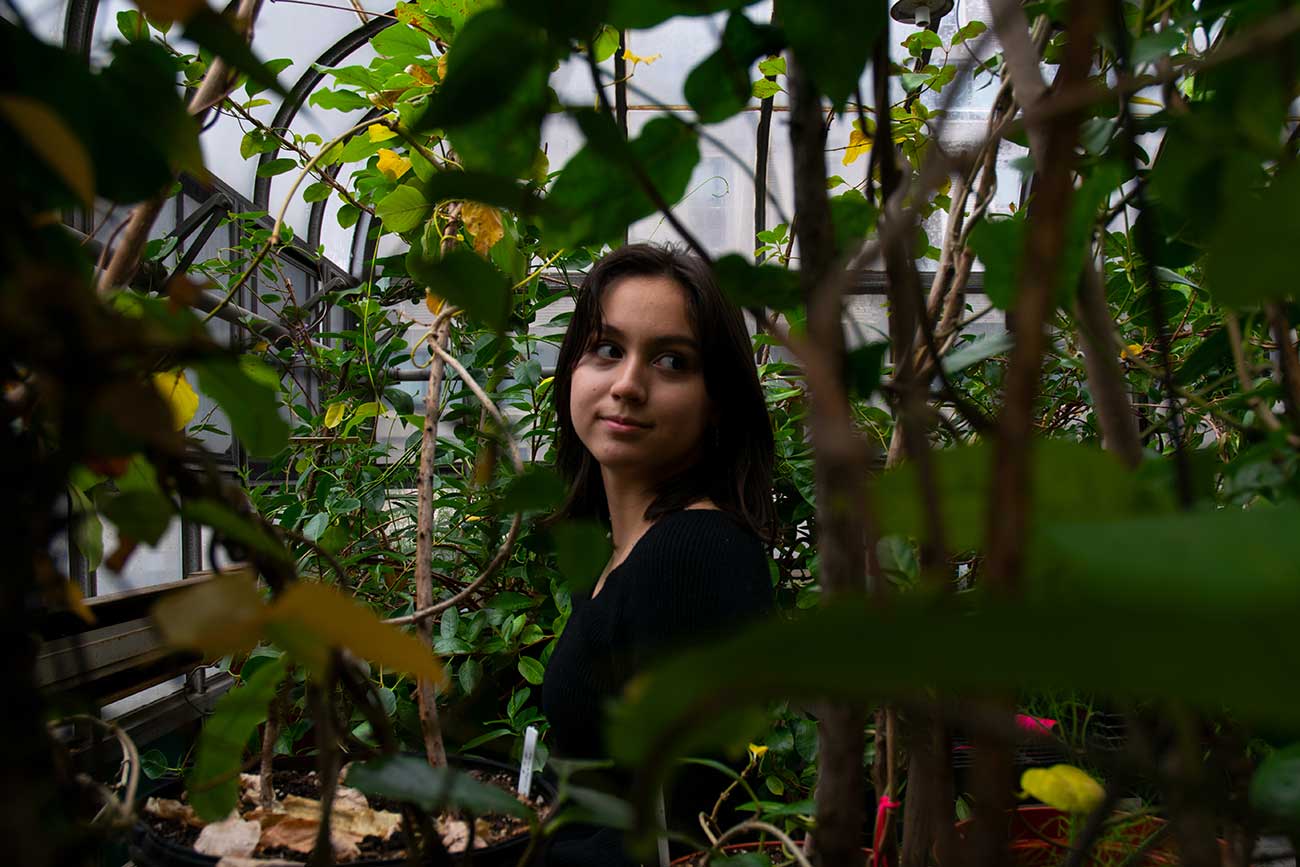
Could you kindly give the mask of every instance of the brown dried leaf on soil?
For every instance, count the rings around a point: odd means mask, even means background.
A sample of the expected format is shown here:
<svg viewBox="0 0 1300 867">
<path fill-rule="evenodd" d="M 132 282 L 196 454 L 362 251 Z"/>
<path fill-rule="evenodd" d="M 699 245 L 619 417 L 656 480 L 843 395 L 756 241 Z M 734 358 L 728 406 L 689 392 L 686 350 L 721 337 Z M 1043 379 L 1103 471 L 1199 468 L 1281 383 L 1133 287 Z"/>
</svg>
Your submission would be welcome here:
<svg viewBox="0 0 1300 867">
<path fill-rule="evenodd" d="M 305 854 L 310 854 L 314 847 L 320 823 L 315 819 L 286 817 L 262 831 L 259 846 L 263 850 L 281 847 Z M 331 828 L 331 844 L 335 860 L 350 861 L 359 859 L 360 853 L 358 842 L 350 834 Z"/>
<path fill-rule="evenodd" d="M 262 833 L 261 825 L 257 822 L 243 820 L 236 811 L 224 820 L 204 826 L 193 848 L 199 853 L 215 856 L 250 856 L 257 846 Z"/>
<path fill-rule="evenodd" d="M 227 856 L 222 858 L 217 862 L 216 867 L 302 867 L 302 862 L 292 861 L 281 859 L 266 859 L 253 857 Z"/>
<path fill-rule="evenodd" d="M 175 799 L 162 799 L 154 797 L 149 797 L 144 808 L 145 812 L 158 818 L 177 822 L 194 827 L 202 827 L 204 823 L 195 813 L 191 806 Z"/>
<path fill-rule="evenodd" d="M 468 825 L 465 821 L 439 816 L 436 821 L 436 827 L 442 838 L 444 847 L 449 852 L 463 852 L 468 842 Z M 490 823 L 483 819 L 475 819 L 475 829 L 474 848 L 484 848 L 488 845 L 486 837 L 491 831 Z"/>
<path fill-rule="evenodd" d="M 400 814 L 370 808 L 363 794 L 354 789 L 339 787 L 330 820 L 332 828 L 360 839 L 371 835 L 387 841 L 401 825 Z M 320 801 L 293 795 L 288 795 L 280 803 L 283 812 L 292 818 L 303 818 L 318 821 L 320 813 Z"/>
</svg>

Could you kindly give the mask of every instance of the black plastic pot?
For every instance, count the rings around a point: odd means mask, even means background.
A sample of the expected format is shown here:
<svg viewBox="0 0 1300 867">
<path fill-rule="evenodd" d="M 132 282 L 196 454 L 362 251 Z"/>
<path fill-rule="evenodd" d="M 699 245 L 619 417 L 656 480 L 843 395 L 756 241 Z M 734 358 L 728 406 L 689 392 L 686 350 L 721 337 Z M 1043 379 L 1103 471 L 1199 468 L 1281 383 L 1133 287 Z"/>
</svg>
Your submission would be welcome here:
<svg viewBox="0 0 1300 867">
<path fill-rule="evenodd" d="M 136 867 L 215 867 L 220 859 L 197 852 L 189 846 L 183 846 L 162 837 L 147 822 L 137 821 L 132 831 L 129 854 Z M 479 849 L 474 849 L 468 859 L 462 854 L 452 854 L 456 864 L 471 864 L 475 867 L 515 867 L 528 846 L 529 835 L 525 834 Z M 451 766 L 466 770 L 503 771 L 514 775 L 518 768 L 496 761 L 474 757 L 448 756 Z M 533 780 L 533 792 L 548 803 L 553 803 L 557 796 L 555 786 L 538 773 Z M 349 867 L 401 867 L 410 863 L 407 857 L 346 862 Z M 178 780 L 158 791 L 158 797 L 178 797 L 183 784 Z M 281 766 L 314 769 L 314 759 L 288 759 Z"/>
</svg>

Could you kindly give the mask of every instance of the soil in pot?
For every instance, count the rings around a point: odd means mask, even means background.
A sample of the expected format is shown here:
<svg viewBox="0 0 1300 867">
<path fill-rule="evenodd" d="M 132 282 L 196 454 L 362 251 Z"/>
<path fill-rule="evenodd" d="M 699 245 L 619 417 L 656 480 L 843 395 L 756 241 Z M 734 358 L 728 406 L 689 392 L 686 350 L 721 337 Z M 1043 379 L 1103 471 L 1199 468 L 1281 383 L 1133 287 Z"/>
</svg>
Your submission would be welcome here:
<svg viewBox="0 0 1300 867">
<path fill-rule="evenodd" d="M 1072 836 L 1082 824 L 1081 818 L 1073 820 L 1067 813 L 1049 806 L 1029 806 L 1017 809 L 1011 815 L 1008 826 L 1012 867 L 1052 867 L 1063 864 L 1069 855 Z M 1129 816 L 1117 815 L 1110 828 L 1101 835 L 1091 849 L 1085 865 L 1089 867 L 1124 864 L 1131 855 L 1150 841 L 1147 851 L 1132 867 L 1156 867 L 1179 864 L 1172 840 L 1164 833 L 1167 824 L 1159 817 L 1143 814 Z M 968 820 L 957 824 L 956 829 L 959 841 L 964 839 L 972 824 Z"/>
<path fill-rule="evenodd" d="M 210 867 L 220 861 L 219 853 L 270 860 L 305 863 L 309 858 L 318 825 L 320 784 L 311 759 L 285 761 L 271 776 L 277 805 L 270 811 L 259 810 L 257 776 L 243 774 L 238 815 L 218 823 L 203 824 L 180 797 L 181 782 L 177 781 L 149 800 L 141 811 L 131 855 L 139 867 Z M 340 786 L 335 798 L 332 826 L 336 864 L 391 865 L 406 864 L 407 840 L 402 830 L 400 803 Z M 528 843 L 528 822 L 511 815 L 488 815 L 475 818 L 472 863 L 484 867 L 517 863 Z M 514 792 L 517 772 L 508 766 L 485 760 L 456 758 L 451 760 L 477 780 L 507 791 L 541 815 L 554 800 L 555 791 L 547 781 L 535 776 L 532 797 L 525 799 Z M 434 827 L 451 853 L 464 852 L 471 834 L 466 822 L 454 816 L 432 816 Z"/>
<path fill-rule="evenodd" d="M 722 846 L 723 856 L 732 857 L 747 854 L 766 856 L 771 864 L 782 864 L 789 860 L 780 841 L 771 840 L 762 842 L 751 842 Z M 671 867 L 701 867 L 704 863 L 705 852 L 696 852 L 671 861 Z M 716 857 L 709 861 L 710 865 L 721 863 L 720 858 Z M 870 855 L 871 849 L 863 849 L 864 855 Z"/>
</svg>

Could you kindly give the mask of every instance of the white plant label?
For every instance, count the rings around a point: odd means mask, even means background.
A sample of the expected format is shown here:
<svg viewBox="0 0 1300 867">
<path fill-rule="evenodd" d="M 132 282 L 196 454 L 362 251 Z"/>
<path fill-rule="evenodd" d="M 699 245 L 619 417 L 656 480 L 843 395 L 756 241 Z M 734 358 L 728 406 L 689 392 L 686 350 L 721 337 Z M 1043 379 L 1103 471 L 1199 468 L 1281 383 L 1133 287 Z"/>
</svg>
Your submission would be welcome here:
<svg viewBox="0 0 1300 867">
<path fill-rule="evenodd" d="M 525 733 L 520 769 L 517 788 L 519 793 L 525 797 L 529 797 L 533 774 L 535 753 L 538 734 L 537 728 L 533 726 L 528 726 Z"/>
</svg>

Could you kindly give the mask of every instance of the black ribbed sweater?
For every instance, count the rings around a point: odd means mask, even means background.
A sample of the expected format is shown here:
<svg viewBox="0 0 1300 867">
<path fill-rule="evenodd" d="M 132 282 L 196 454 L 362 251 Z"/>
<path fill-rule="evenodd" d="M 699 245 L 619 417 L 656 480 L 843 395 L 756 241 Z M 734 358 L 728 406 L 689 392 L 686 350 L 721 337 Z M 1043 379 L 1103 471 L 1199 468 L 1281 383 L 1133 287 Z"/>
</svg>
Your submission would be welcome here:
<svg viewBox="0 0 1300 867">
<path fill-rule="evenodd" d="M 592 599 L 589 592 L 574 594 L 572 614 L 549 660 L 542 689 L 542 707 L 550 723 L 551 749 L 555 755 L 567 758 L 602 758 L 607 756 L 602 732 L 607 702 L 619 695 L 626 681 L 664 655 L 721 635 L 771 610 L 772 592 L 766 554 L 759 538 L 731 513 L 717 509 L 682 510 L 665 515 L 646 531 L 623 562 L 610 572 L 600 593 Z M 693 816 L 698 809 L 708 810 L 727 781 L 720 776 L 703 787 L 687 778 L 669 794 L 669 815 Z M 608 848 L 614 837 L 602 834 L 586 854 L 570 846 L 569 856 L 561 858 L 558 846 L 548 864 L 614 863 Z"/>
</svg>

